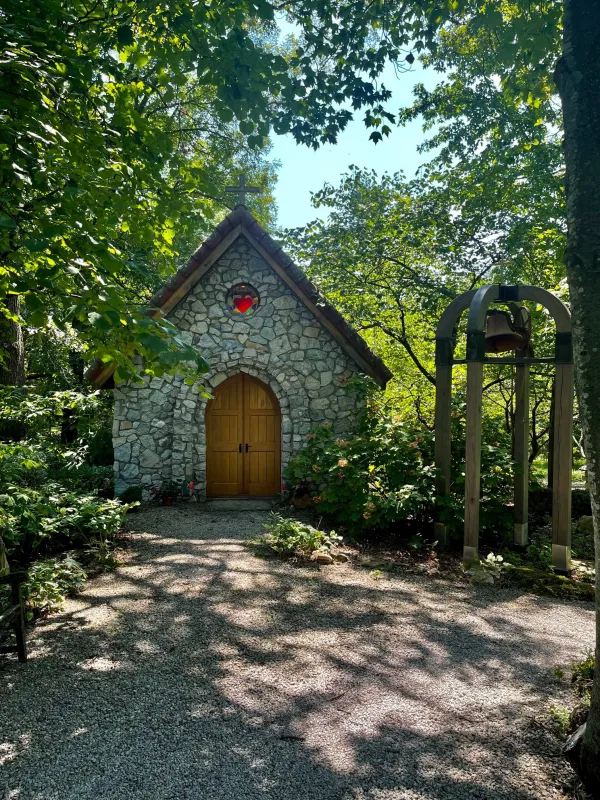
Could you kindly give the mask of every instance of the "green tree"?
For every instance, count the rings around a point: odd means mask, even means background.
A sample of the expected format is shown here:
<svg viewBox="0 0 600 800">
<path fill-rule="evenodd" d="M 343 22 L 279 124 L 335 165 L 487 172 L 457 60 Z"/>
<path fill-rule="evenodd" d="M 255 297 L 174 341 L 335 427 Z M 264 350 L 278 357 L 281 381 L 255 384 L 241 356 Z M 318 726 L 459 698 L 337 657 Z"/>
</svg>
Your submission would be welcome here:
<svg viewBox="0 0 600 800">
<path fill-rule="evenodd" d="M 466 72 L 466 86 L 472 93 L 474 109 L 489 91 L 527 122 L 524 112 L 528 107 L 533 113 L 524 128 L 495 129 L 488 119 L 467 113 L 463 102 L 437 106 L 434 115 L 440 112 L 450 121 L 444 133 L 468 148 L 477 148 L 490 179 L 489 188 L 502 194 L 505 183 L 501 174 L 517 177 L 512 166 L 527 165 L 527 152 L 546 165 L 546 171 L 535 170 L 542 179 L 542 197 L 552 178 L 563 178 L 562 165 L 557 155 L 552 127 L 562 128 L 567 230 L 565 260 L 573 319 L 574 353 L 581 423 L 584 436 L 595 529 L 596 571 L 600 575 L 600 479 L 598 473 L 600 454 L 600 354 L 597 312 L 600 290 L 600 199 L 597 189 L 600 173 L 600 47 L 600 0 L 551 0 L 536 2 L 488 2 L 484 4 L 469 1 L 446 3 L 451 13 L 444 19 L 437 18 L 437 43 L 428 52 L 437 67 L 473 64 Z M 581 770 L 593 792 L 600 793 L 600 673 L 596 671 L 592 702 L 581 753 Z M 561 251 L 561 217 L 556 190 L 545 194 L 549 203 L 539 218 L 541 243 L 553 254 Z M 451 92 L 465 86 L 465 81 L 456 77 L 449 87 L 441 88 L 437 100 L 453 100 Z M 521 184 L 537 185 L 535 174 L 524 169 L 518 179 Z M 597 660 L 600 664 L 600 597 L 597 592 Z M 453 38 L 460 46 L 445 53 L 446 43 Z M 541 137 L 534 132 L 539 127 L 546 133 Z M 560 107 L 556 101 L 556 89 L 560 96 Z M 462 124 L 466 116 L 470 131 Z M 513 152 L 521 146 L 525 153 Z"/>
<path fill-rule="evenodd" d="M 161 370 L 193 358 L 202 369 L 201 357 L 176 344 L 175 332 L 163 321 L 126 309 L 116 279 L 127 261 L 107 232 L 126 222 L 142 248 L 149 240 L 157 252 L 170 256 L 181 193 L 162 194 L 164 170 L 177 170 L 182 159 L 176 140 L 143 116 L 146 97 L 158 95 L 165 102 L 194 75 L 215 93 L 215 115 L 224 122 L 235 119 L 253 147 L 273 128 L 278 133 L 290 131 L 300 143 L 333 142 L 356 110 L 362 110 L 374 142 L 390 133 L 389 90 L 376 82 L 385 65 L 416 53 L 440 54 L 446 35 L 487 36 L 492 57 L 480 77 L 492 76 L 510 103 L 537 107 L 555 94 L 553 79 L 562 37 L 564 51 L 556 73 L 564 117 L 568 232 L 566 260 L 573 312 L 575 356 L 582 420 L 588 457 L 598 559 L 600 555 L 600 357 L 597 309 L 600 292 L 600 127 L 599 0 L 410 0 L 400 3 L 353 3 L 309 0 L 277 5 L 300 30 L 299 46 L 286 58 L 256 33 L 272 25 L 276 6 L 266 0 L 240 0 L 192 5 L 178 1 L 166 7 L 146 0 L 136 3 L 35 2 L 26 4 L 12 0 L 3 8 L 1 95 L 2 110 L 0 179 L 3 185 L 0 296 L 17 293 L 42 322 L 47 296 L 61 303 L 57 323 L 77 319 L 97 351 L 102 353 L 102 338 L 93 332 L 107 327 L 124 342 L 117 356 L 125 373 L 136 346 Z M 597 674 L 582 758 L 583 769 L 590 783 L 600 790 L 600 678 Z"/>
<path fill-rule="evenodd" d="M 441 96 L 451 101 L 445 116 L 451 122 L 447 133 L 467 149 L 478 150 L 490 182 L 476 186 L 480 194 L 493 202 L 488 192 L 502 191 L 506 157 L 513 151 L 512 165 L 528 159 L 515 159 L 514 147 L 535 151 L 536 158 L 547 159 L 547 174 L 560 178 L 560 169 L 555 173 L 556 156 L 547 145 L 553 122 L 549 110 L 559 90 L 564 131 L 564 143 L 567 232 L 565 257 L 574 327 L 574 353 L 581 419 L 588 462 L 596 544 L 596 569 L 600 573 L 600 348 L 597 309 L 600 294 L 600 196 L 597 190 L 600 177 L 600 47 L 600 0 L 487 0 L 450 0 L 435 2 L 412 2 L 385 6 L 373 5 L 348 12 L 379 32 L 377 53 L 393 59 L 400 47 L 412 46 L 443 69 L 456 65 L 456 48 L 449 57 L 444 46 L 453 37 L 463 43 L 462 63 L 473 63 L 466 86 L 471 94 L 470 103 L 461 92 L 457 98 L 442 90 Z M 543 148 L 524 115 L 525 127 L 508 130 L 514 138 L 507 140 L 502 129 L 493 130 L 484 118 L 468 137 L 461 116 L 472 105 L 481 111 L 480 98 L 490 91 L 499 102 L 520 111 L 526 107 L 546 112 L 533 121 L 533 127 L 548 125 Z M 592 696 L 592 703 L 581 755 L 581 769 L 592 790 L 600 793 L 600 674 L 597 669 Z M 337 26 L 336 7 L 326 3 L 326 10 L 317 15 L 314 38 L 336 41 L 331 28 Z M 549 236 L 550 251 L 560 252 L 561 226 L 544 212 L 539 221 L 547 226 L 549 234 L 539 231 L 542 240 Z M 600 664 L 600 604 L 597 613 L 597 660 Z M 549 195 L 550 208 L 560 196 L 560 189 Z M 519 179 L 521 183 L 536 179 L 524 172 Z M 382 126 L 374 138 L 389 131 Z M 354 27 L 345 25 L 350 37 Z M 432 181 L 438 180 L 434 169 Z"/>
<path fill-rule="evenodd" d="M 327 186 L 313 197 L 316 206 L 328 209 L 327 219 L 316 220 L 305 228 L 286 232 L 286 245 L 332 302 L 343 311 L 395 373 L 387 391 L 397 415 L 407 420 L 415 415 L 429 428 L 433 427 L 435 388 L 434 341 L 437 322 L 446 305 L 458 294 L 490 280 L 500 279 L 500 272 L 510 271 L 513 280 L 528 281 L 553 289 L 564 268 L 560 261 L 550 266 L 537 254 L 539 237 L 535 226 L 511 236 L 511 231 L 521 227 L 521 203 L 537 213 L 535 192 L 527 198 L 522 187 L 518 187 L 519 203 L 507 193 L 502 203 L 496 200 L 496 213 L 486 208 L 482 197 L 474 201 L 470 190 L 455 191 L 453 203 L 449 203 L 446 183 L 440 178 L 433 188 L 427 180 L 407 181 L 400 175 L 377 177 L 376 173 L 353 169 L 337 187 Z M 514 391 L 512 371 L 497 367 L 486 383 L 485 401 L 487 413 L 512 432 L 514 416 Z M 531 454 L 534 459 L 547 441 L 550 406 L 549 381 L 542 367 L 532 386 Z M 537 353 L 552 354 L 553 334 L 546 316 L 533 308 Z M 456 379 L 459 386 L 466 376 L 457 368 Z M 525 248 L 534 258 L 522 258 Z"/>
<path fill-rule="evenodd" d="M 356 28 L 353 40 L 341 35 L 325 47 L 318 37 L 286 58 L 273 41 L 274 8 L 270 2 L 224 1 L 207 7 L 180 2 L 165 6 L 149 0 L 136 3 L 35 0 L 32 4 L 11 0 L 4 5 L 0 38 L 3 56 L 0 69 L 0 179 L 4 188 L 0 205 L 0 296 L 5 319 L 19 321 L 8 297 L 19 296 L 32 326 L 44 326 L 50 312 L 55 326 L 75 325 L 93 354 L 118 363 L 118 378 L 135 372 L 134 355 L 142 355 L 149 373 L 178 369 L 192 377 L 205 367 L 200 354 L 184 344 L 168 321 L 147 315 L 145 306 L 132 307 L 124 284 L 147 281 L 147 261 L 151 260 L 159 273 L 173 268 L 176 234 L 184 241 L 215 216 L 215 198 L 221 193 L 200 154 L 203 141 L 213 148 L 227 125 L 236 125 L 250 149 L 264 147 L 271 125 L 278 132 L 292 131 L 300 142 L 332 141 L 350 117 L 348 110 L 334 107 L 344 98 L 375 111 L 387 94 L 359 75 L 364 63 L 364 46 L 368 32 Z M 310 38 L 314 20 L 311 7 L 298 7 L 298 18 Z M 14 348 L 16 333 L 6 330 L 3 351 Z M 340 56 L 335 75 L 328 66 L 333 52 Z M 373 62 L 382 64 L 383 52 Z"/>
<path fill-rule="evenodd" d="M 0 173 L 3 189 L 0 207 L 0 298 L 4 298 L 2 331 L 5 356 L 4 383 L 23 383 L 23 364 L 18 307 L 32 327 L 42 328 L 49 321 L 64 330 L 73 325 L 91 352 L 118 361 L 124 374 L 134 371 L 132 357 L 142 353 L 150 370 L 185 369 L 192 375 L 204 366 L 200 355 L 180 341 L 169 322 L 148 317 L 140 289 L 152 289 L 173 270 L 177 244 L 193 246 L 222 206 L 223 182 L 230 182 L 242 167 L 268 185 L 274 178 L 264 159 L 267 138 L 240 133 L 218 99 L 216 85 L 190 73 L 195 60 L 183 32 L 193 21 L 163 18 L 158 7 L 96 4 L 91 11 L 85 4 L 41 2 L 30 5 L 8 3 L 0 33 L 4 53 L 0 99 L 3 124 L 0 136 Z M 261 209 L 270 197 L 267 190 Z"/>
<path fill-rule="evenodd" d="M 600 332 L 598 324 L 598 301 L 600 297 L 600 161 L 600 72 L 600 0 L 565 0 L 563 52 L 556 70 L 556 79 L 561 97 L 564 116 L 568 236 L 566 263 L 573 315 L 576 375 L 582 426 L 584 435 L 594 522 L 596 553 L 596 575 L 600 574 Z M 594 790 L 600 793 L 600 668 L 596 667 L 590 711 L 582 747 L 582 764 L 585 774 Z M 600 593 L 597 592 L 597 623 L 596 664 L 600 665 Z"/>
</svg>

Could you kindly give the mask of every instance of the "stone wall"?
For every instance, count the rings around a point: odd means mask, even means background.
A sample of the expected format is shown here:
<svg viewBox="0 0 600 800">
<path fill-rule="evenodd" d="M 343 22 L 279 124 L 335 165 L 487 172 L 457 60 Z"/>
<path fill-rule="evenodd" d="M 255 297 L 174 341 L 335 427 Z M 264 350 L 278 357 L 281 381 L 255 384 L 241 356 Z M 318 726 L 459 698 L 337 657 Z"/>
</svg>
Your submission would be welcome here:
<svg viewBox="0 0 600 800">
<path fill-rule="evenodd" d="M 286 466 L 291 454 L 300 449 L 311 426 L 327 421 L 342 434 L 353 425 L 356 397 L 345 386 L 347 379 L 361 372 L 353 361 L 244 237 L 240 236 L 169 315 L 187 341 L 198 347 L 211 368 L 204 380 L 206 387 L 214 388 L 233 374 L 245 372 L 260 379 L 272 389 L 279 401 L 282 417 L 282 469 Z M 147 381 L 143 386 L 127 385 L 115 389 L 115 413 L 114 430 L 116 492 L 120 493 L 128 485 L 158 486 L 167 481 L 194 478 L 202 489 L 206 478 L 205 429 L 206 400 L 199 395 L 197 388 L 187 386 L 180 378 L 166 378 Z M 260 305 L 256 313 L 249 318 L 232 315 L 227 309 L 225 297 L 229 288 L 236 283 L 249 283 L 260 292 Z"/>
</svg>

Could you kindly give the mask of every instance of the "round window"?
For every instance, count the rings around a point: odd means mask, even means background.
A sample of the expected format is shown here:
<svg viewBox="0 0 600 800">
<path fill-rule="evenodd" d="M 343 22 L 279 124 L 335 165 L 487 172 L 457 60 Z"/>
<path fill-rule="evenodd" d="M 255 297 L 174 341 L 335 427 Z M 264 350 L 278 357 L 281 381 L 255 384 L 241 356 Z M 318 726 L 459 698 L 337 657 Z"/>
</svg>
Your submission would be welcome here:
<svg viewBox="0 0 600 800">
<path fill-rule="evenodd" d="M 248 317 L 253 315 L 258 309 L 260 302 L 260 297 L 258 292 L 253 286 L 244 283 L 240 283 L 231 287 L 228 291 L 226 297 L 226 303 L 229 312 L 235 316 L 239 316 Z"/>
</svg>

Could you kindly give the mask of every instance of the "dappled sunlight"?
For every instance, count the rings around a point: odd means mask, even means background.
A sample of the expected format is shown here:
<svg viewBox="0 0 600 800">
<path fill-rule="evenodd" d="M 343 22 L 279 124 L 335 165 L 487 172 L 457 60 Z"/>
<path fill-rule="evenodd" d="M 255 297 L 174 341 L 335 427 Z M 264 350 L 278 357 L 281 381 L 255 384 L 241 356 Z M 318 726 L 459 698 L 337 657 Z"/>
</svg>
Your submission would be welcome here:
<svg viewBox="0 0 600 800">
<path fill-rule="evenodd" d="M 0 742 L 0 767 L 16 759 L 18 756 L 26 753 L 30 746 L 31 740 L 31 733 L 21 733 L 15 741 L 6 741 Z"/>
<path fill-rule="evenodd" d="M 161 648 L 154 643 L 150 641 L 144 640 L 138 640 L 133 645 L 135 649 L 142 653 L 149 655 L 155 655 L 161 652 Z"/>
<path fill-rule="evenodd" d="M 100 672 L 104 672 L 121 668 L 121 663 L 106 657 L 94 657 L 76 665 L 83 669 Z"/>
<path fill-rule="evenodd" d="M 59 755 L 48 767 L 50 776 L 76 758 L 81 769 L 93 771 L 98 760 L 120 771 L 120 796 L 135 796 L 138 765 L 151 777 L 156 770 L 168 770 L 174 796 L 190 796 L 187 786 L 219 785 L 220 798 L 326 798 L 330 800 L 467 797 L 475 790 L 483 800 L 536 800 L 536 786 L 527 787 L 527 771 L 533 757 L 539 770 L 553 771 L 555 763 L 544 754 L 552 747 L 529 722 L 548 700 L 553 665 L 567 662 L 593 641 L 593 610 L 587 607 L 408 575 L 374 582 L 367 572 L 345 564 L 318 569 L 256 558 L 236 537 L 222 535 L 231 517 L 202 526 L 203 512 L 195 510 L 187 527 L 184 514 L 136 514 L 135 525 L 150 531 L 136 536 L 124 567 L 91 583 L 85 593 L 67 604 L 66 611 L 34 629 L 27 675 L 7 660 L 5 666 L 10 708 L 26 709 L 9 717 L 9 735 L 1 755 L 27 771 L 27 753 L 53 750 Z M 15 745 L 28 730 L 33 732 L 26 748 Z M 60 710 L 67 697 L 68 720 Z M 120 730 L 118 747 L 111 731 Z"/>
<path fill-rule="evenodd" d="M 105 599 L 113 597 L 114 593 L 114 582 L 112 579 L 111 582 L 102 584 L 95 583 L 86 593 L 86 598 L 91 599 Z M 133 580 L 125 584 L 119 581 L 119 587 L 120 593 L 129 597 L 142 596 L 147 596 L 150 594 L 149 590 L 135 582 Z"/>
</svg>

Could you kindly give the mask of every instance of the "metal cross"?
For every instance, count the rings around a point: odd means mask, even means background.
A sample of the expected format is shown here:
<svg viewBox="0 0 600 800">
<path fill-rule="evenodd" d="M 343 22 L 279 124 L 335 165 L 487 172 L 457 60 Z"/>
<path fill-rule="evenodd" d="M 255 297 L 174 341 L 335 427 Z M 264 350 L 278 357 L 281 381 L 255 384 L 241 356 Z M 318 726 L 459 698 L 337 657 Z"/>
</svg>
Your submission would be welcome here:
<svg viewBox="0 0 600 800">
<path fill-rule="evenodd" d="M 238 200 L 240 204 L 245 205 L 246 197 L 247 193 L 259 193 L 261 188 L 248 186 L 246 184 L 245 174 L 241 174 L 239 177 L 239 181 L 237 186 L 224 187 L 226 192 L 236 192 L 239 196 Z"/>
</svg>

